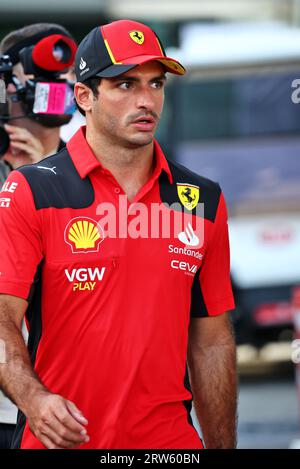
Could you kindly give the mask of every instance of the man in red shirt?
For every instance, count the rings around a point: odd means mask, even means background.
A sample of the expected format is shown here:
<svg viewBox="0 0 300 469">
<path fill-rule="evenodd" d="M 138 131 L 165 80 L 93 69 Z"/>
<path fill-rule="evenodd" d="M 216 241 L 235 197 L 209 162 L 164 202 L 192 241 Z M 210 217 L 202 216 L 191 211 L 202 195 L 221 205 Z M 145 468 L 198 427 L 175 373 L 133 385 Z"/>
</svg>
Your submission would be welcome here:
<svg viewBox="0 0 300 469">
<path fill-rule="evenodd" d="M 163 107 L 165 72 L 184 75 L 185 70 L 179 62 L 166 56 L 158 38 L 152 30 L 143 24 L 127 20 L 120 20 L 94 29 L 81 42 L 76 57 L 76 77 L 75 94 L 78 106 L 86 116 L 87 126 L 79 130 L 62 151 L 38 164 L 23 167 L 12 173 L 2 190 L 3 204 L 0 209 L 0 225 L 3 244 L 0 255 L 0 336 L 4 350 L 0 371 L 1 385 L 20 409 L 13 447 L 25 448 L 204 448 L 190 417 L 192 398 L 202 430 L 205 446 L 210 449 L 235 447 L 236 403 L 236 384 L 235 347 L 227 311 L 234 307 L 229 272 L 229 253 L 226 206 L 219 185 L 167 160 L 154 137 Z M 28 354 L 21 337 L 20 325 L 25 313 L 29 330 Z M 178 229 L 174 219 L 183 212 L 189 215 Z M 154 214 L 158 207 L 162 223 Z"/>
</svg>

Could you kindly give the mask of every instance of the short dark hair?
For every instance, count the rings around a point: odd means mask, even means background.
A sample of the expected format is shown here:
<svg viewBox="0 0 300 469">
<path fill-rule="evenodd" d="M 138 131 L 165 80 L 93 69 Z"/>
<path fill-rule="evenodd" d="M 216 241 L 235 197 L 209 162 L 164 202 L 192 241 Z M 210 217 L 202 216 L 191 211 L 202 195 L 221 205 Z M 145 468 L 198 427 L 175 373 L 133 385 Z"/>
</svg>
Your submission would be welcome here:
<svg viewBox="0 0 300 469">
<path fill-rule="evenodd" d="M 9 49 L 23 40 L 42 32 L 55 28 L 59 31 L 61 31 L 61 34 L 66 35 L 73 39 L 73 37 L 67 29 L 63 26 L 58 24 L 52 23 L 35 23 L 23 27 L 19 29 L 12 31 L 8 34 L 1 40 L 0 47 L 0 53 L 5 53 Z"/>
<path fill-rule="evenodd" d="M 95 98 L 98 98 L 99 94 L 99 92 L 98 88 L 101 82 L 102 78 L 100 77 L 90 77 L 90 78 L 82 82 L 84 85 L 91 89 Z M 83 111 L 77 103 L 77 102 L 75 99 L 76 106 L 80 113 L 84 116 L 85 116 L 85 111 Z"/>
</svg>

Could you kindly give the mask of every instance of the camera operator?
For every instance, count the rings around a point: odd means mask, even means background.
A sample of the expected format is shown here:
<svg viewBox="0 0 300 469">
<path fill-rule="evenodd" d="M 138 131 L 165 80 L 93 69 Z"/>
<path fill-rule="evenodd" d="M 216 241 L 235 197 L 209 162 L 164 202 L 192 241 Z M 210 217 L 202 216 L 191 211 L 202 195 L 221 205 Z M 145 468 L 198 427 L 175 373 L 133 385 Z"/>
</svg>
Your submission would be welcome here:
<svg viewBox="0 0 300 469">
<path fill-rule="evenodd" d="M 49 155 L 55 153 L 64 146 L 64 142 L 60 139 L 60 127 L 70 122 L 74 110 L 70 110 L 70 105 L 60 113 L 56 113 L 58 94 L 54 95 L 56 99 L 49 113 L 49 102 L 45 101 L 45 92 L 47 88 L 49 96 L 58 89 L 60 94 L 68 86 L 67 92 L 73 96 L 73 91 L 69 83 L 64 78 L 64 74 L 68 73 L 73 63 L 76 47 L 73 37 L 65 28 L 57 24 L 43 23 L 37 23 L 13 31 L 3 38 L 0 44 L 0 62 L 4 55 L 8 64 L 7 70 L 2 75 L 2 85 L 1 92 L 5 81 L 6 105 L 2 95 L 0 110 L 0 181 L 1 187 L 10 171 L 22 165 L 37 162 Z M 0 390 L 0 449 L 9 448 L 17 417 L 17 408 Z M 40 85 L 40 101 L 37 103 L 37 93 Z M 0 64 L 0 79 L 1 77 L 1 62 Z M 0 204 L 2 200 L 0 195 Z"/>
<path fill-rule="evenodd" d="M 2 157 L 5 162 L 1 165 L 0 170 L 4 168 L 4 173 L 7 172 L 7 165 L 11 165 L 9 169 L 14 169 L 22 165 L 36 162 L 60 149 L 64 143 L 60 138 L 60 127 L 70 121 L 72 117 L 72 112 L 56 114 L 45 112 L 41 113 L 33 110 L 36 105 L 34 98 L 36 80 L 54 82 L 59 79 L 60 72 L 67 72 L 71 64 L 69 59 L 69 66 L 63 69 L 63 64 L 58 63 L 58 67 L 50 63 L 49 50 L 50 43 L 44 39 L 55 37 L 68 40 L 72 58 L 75 53 L 76 45 L 70 33 L 63 27 L 56 24 L 40 23 L 27 26 L 10 33 L 0 42 L 0 54 L 9 56 L 13 65 L 12 72 L 13 78 L 7 85 L 8 110 L 9 116 L 6 120 L 0 118 L 3 122 L 0 138 L 3 142 L 3 130 L 9 138 L 9 146 Z M 53 52 L 59 55 L 59 50 Z M 39 103 L 40 107 L 46 103 Z M 50 64 L 47 64 L 47 56 Z M 29 55 L 32 63 L 30 64 Z"/>
</svg>

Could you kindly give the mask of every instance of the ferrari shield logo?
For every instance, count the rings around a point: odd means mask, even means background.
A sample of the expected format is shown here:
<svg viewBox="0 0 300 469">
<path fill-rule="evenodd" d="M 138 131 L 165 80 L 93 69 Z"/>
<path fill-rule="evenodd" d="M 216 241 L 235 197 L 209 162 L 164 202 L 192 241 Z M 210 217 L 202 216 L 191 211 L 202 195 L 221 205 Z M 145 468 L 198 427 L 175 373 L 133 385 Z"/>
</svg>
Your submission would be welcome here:
<svg viewBox="0 0 300 469">
<path fill-rule="evenodd" d="M 193 185 L 189 184 L 185 184 L 177 183 L 177 190 L 178 196 L 181 202 L 184 206 L 186 208 L 189 210 L 193 210 L 197 205 L 199 201 L 200 190 L 198 186 Z"/>
<path fill-rule="evenodd" d="M 129 34 L 132 40 L 138 44 L 141 45 L 144 43 L 144 35 L 141 31 L 135 30 L 130 32 L 129 33 Z"/>
</svg>

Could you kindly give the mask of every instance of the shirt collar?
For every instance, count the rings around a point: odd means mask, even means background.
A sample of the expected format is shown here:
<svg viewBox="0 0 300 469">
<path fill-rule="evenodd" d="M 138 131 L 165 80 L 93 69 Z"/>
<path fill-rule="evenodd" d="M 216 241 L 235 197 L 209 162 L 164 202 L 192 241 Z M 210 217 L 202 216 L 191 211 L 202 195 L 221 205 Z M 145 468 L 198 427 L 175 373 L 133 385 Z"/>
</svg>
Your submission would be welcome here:
<svg viewBox="0 0 300 469">
<path fill-rule="evenodd" d="M 160 146 L 156 140 L 154 140 L 154 152 L 156 160 L 156 163 L 155 172 L 157 171 L 159 175 L 161 174 L 162 170 L 166 172 L 170 183 L 171 185 L 173 182 L 173 178 L 168 163 L 164 154 Z"/>
<path fill-rule="evenodd" d="M 97 168 L 101 168 L 102 170 L 107 171 L 96 157 L 87 142 L 85 136 L 86 127 L 82 125 L 68 142 L 66 145 L 69 153 L 77 171 L 82 179 L 83 179 L 92 171 Z M 154 172 L 156 175 L 160 175 L 163 170 L 167 173 L 170 183 L 173 183 L 172 175 L 167 161 L 157 141 L 154 141 L 154 152 L 156 159 L 156 164 Z"/>
<path fill-rule="evenodd" d="M 68 142 L 66 146 L 77 171 L 82 179 L 83 179 L 93 170 L 97 168 L 102 168 L 101 163 L 97 159 L 94 154 L 87 142 L 85 136 L 86 127 L 82 125 L 78 130 Z"/>
</svg>

